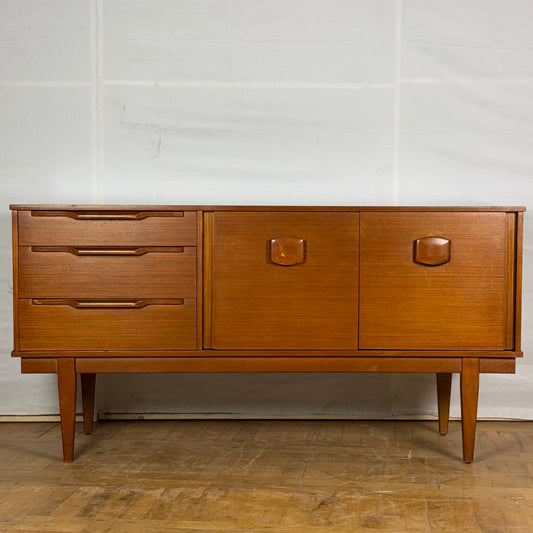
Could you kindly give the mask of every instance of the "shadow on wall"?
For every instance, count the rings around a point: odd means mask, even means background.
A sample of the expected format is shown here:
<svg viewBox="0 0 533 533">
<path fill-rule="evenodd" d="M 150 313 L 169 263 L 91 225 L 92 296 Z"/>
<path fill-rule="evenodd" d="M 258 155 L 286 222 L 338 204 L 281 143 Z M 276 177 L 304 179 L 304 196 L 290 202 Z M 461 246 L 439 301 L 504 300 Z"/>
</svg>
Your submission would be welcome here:
<svg viewBox="0 0 533 533">
<path fill-rule="evenodd" d="M 436 414 L 436 394 L 435 379 L 433 375 L 345 374 L 286 373 L 273 374 L 238 374 L 124 374 L 98 375 L 96 410 L 102 413 L 167 413 L 202 414 L 234 414 L 240 416 L 306 416 L 387 417 L 413 414 Z M 403 406 L 398 412 L 397 404 Z M 413 379 L 417 382 L 414 388 Z"/>
</svg>

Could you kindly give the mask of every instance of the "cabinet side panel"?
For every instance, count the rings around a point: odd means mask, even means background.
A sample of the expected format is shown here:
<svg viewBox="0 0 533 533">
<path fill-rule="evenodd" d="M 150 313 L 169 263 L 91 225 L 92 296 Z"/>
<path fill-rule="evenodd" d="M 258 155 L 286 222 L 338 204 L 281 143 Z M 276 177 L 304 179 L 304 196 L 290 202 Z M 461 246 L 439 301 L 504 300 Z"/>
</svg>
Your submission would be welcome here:
<svg viewBox="0 0 533 533">
<path fill-rule="evenodd" d="M 511 350 L 514 348 L 515 336 L 515 286 L 516 264 L 516 213 L 506 213 L 506 255 L 505 276 L 506 280 L 505 285 L 505 312 L 504 349 Z"/>
<path fill-rule="evenodd" d="M 521 344 L 522 298 L 522 272 L 523 250 L 523 212 L 517 212 L 516 229 L 516 263 L 515 286 L 515 331 L 514 346 L 515 350 L 520 351 L 521 349 Z"/>
<path fill-rule="evenodd" d="M 19 351 L 20 347 L 19 332 L 19 324 L 18 301 L 19 296 L 18 253 L 18 211 L 12 211 L 12 251 L 13 273 L 13 315 L 14 351 Z"/>
</svg>

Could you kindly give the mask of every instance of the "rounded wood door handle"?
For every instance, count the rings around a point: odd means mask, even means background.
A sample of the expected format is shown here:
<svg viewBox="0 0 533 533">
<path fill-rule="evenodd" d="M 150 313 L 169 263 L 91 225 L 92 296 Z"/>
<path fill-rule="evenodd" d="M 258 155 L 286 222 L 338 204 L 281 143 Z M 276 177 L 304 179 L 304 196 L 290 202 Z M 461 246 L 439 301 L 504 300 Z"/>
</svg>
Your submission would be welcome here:
<svg viewBox="0 0 533 533">
<path fill-rule="evenodd" d="M 300 264 L 305 262 L 305 240 L 298 237 L 289 236 L 287 237 L 278 237 L 274 238 L 269 241 L 269 259 L 271 263 L 284 266 L 290 266 Z"/>
<path fill-rule="evenodd" d="M 424 265 L 431 266 L 437 266 L 445 264 L 449 262 L 451 258 L 451 241 L 446 238 L 435 236 L 427 236 L 414 241 L 414 262 Z"/>
</svg>

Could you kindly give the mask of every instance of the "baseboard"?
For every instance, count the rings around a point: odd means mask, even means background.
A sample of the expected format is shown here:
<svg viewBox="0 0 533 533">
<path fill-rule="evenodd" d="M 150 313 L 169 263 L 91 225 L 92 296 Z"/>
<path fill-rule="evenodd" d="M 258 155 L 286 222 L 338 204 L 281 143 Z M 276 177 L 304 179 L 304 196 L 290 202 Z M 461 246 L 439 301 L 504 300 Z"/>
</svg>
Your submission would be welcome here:
<svg viewBox="0 0 533 533">
<path fill-rule="evenodd" d="M 358 415 L 324 414 L 305 414 L 301 415 L 295 414 L 253 414 L 231 413 L 99 413 L 98 418 L 101 420 L 212 420 L 436 420 L 437 416 L 429 415 L 380 416 Z"/>
<path fill-rule="evenodd" d="M 61 417 L 57 414 L 58 415 L 0 415 L 0 423 L 5 422 L 38 422 L 42 423 L 47 422 L 59 422 Z M 82 415 L 76 415 L 76 421 L 83 421 Z"/>
<path fill-rule="evenodd" d="M 137 420 L 255 420 L 322 420 L 326 421 L 345 420 L 405 421 L 436 421 L 437 417 L 433 415 L 413 415 L 381 416 L 334 414 L 310 414 L 300 415 L 290 414 L 274 415 L 230 413 L 98 413 L 97 419 L 102 421 Z M 59 422 L 60 418 L 58 414 L 52 415 L 0 415 L 0 423 L 5 422 Z M 481 421 L 516 421 L 527 422 L 531 420 L 523 419 L 486 417 L 477 419 Z M 77 415 L 76 420 L 82 421 L 82 415 Z M 457 417 L 451 417 L 450 420 L 461 420 Z"/>
</svg>

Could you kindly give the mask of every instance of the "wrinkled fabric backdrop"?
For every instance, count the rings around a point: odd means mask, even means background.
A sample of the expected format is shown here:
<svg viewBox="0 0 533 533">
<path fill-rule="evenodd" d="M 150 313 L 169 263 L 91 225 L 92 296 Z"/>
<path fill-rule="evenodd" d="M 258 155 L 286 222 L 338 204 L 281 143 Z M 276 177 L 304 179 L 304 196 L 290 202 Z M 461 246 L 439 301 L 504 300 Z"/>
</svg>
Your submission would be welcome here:
<svg viewBox="0 0 533 533">
<path fill-rule="evenodd" d="M 56 376 L 20 374 L 19 360 L 9 358 L 12 347 L 12 288 L 9 203 L 101 203 L 357 205 L 528 205 L 533 208 L 533 0 L 133 0 L 2 0 L 0 7 L 0 202 L 0 415 L 57 414 Z M 97 408 L 103 413 L 225 413 L 260 415 L 422 416 L 436 414 L 434 375 L 411 375 L 215 374 L 211 375 L 100 375 L 97 387 Z M 533 231 L 526 213 L 524 273 L 523 338 L 524 359 L 518 362 L 516 376 L 494 375 L 481 377 L 479 416 L 533 419 L 533 329 Z M 452 415 L 458 416 L 458 380 L 454 381 Z"/>
</svg>

